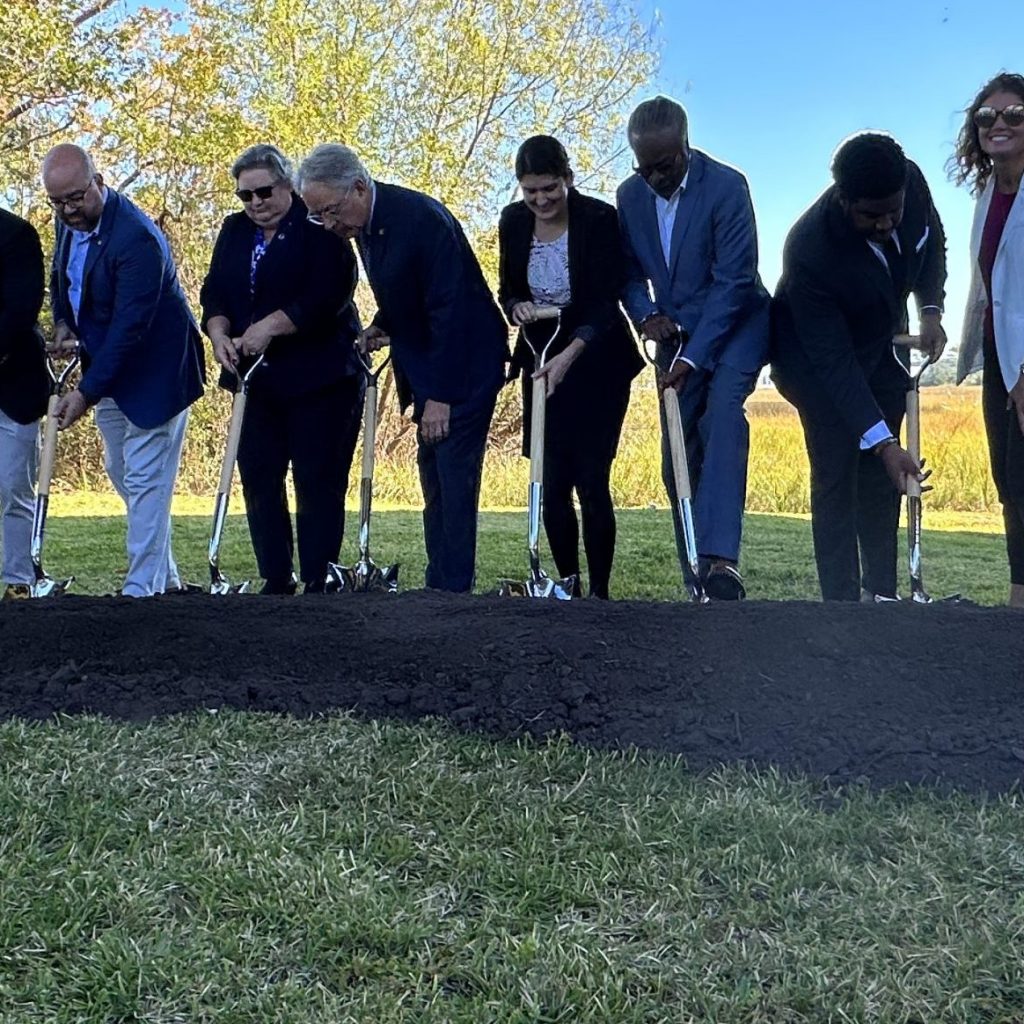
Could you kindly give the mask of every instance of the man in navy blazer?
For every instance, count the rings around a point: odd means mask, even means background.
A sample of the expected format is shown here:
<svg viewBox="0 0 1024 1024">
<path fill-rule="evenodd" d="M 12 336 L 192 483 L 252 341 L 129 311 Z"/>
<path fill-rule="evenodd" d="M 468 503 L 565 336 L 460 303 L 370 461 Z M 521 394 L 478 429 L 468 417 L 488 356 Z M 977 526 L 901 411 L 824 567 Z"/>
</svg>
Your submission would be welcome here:
<svg viewBox="0 0 1024 1024">
<path fill-rule="evenodd" d="M 50 286 L 57 349 L 80 346 L 84 370 L 78 387 L 64 395 L 56 409 L 62 430 L 69 428 L 92 406 L 103 438 L 108 475 L 127 506 L 128 569 L 121 593 L 139 597 L 181 589 L 181 584 L 171 550 L 170 505 L 190 406 L 203 392 L 204 365 L 200 336 L 181 287 L 166 240 L 155 224 L 124 196 L 106 187 L 88 154 L 79 147 L 62 143 L 48 152 L 43 165 L 43 183 L 56 216 L 56 238 Z"/>
<path fill-rule="evenodd" d="M 459 222 L 441 203 L 425 194 L 373 180 L 356 154 L 346 146 L 331 144 L 318 146 L 299 167 L 299 188 L 313 220 L 338 235 L 356 242 L 379 311 L 359 339 L 364 351 L 390 344 L 401 407 L 413 406 L 413 418 L 418 424 L 418 464 L 424 496 L 424 532 L 428 560 L 426 587 L 457 592 L 468 591 L 473 586 L 479 489 L 487 434 L 508 356 L 508 330 Z"/>
<path fill-rule="evenodd" d="M 661 96 L 641 103 L 629 117 L 628 138 L 636 158 L 636 172 L 618 188 L 617 202 L 629 273 L 623 302 L 641 334 L 657 343 L 656 360 L 662 371 L 661 384 L 677 391 L 686 434 L 701 571 L 709 597 L 734 600 L 746 595 L 738 568 L 750 434 L 743 406 L 767 358 L 769 297 L 759 278 L 755 219 L 746 181 L 740 172 L 688 146 L 687 112 L 678 103 Z M 662 474 L 670 498 L 680 562 L 685 565 L 685 550 L 662 412 Z"/>
</svg>

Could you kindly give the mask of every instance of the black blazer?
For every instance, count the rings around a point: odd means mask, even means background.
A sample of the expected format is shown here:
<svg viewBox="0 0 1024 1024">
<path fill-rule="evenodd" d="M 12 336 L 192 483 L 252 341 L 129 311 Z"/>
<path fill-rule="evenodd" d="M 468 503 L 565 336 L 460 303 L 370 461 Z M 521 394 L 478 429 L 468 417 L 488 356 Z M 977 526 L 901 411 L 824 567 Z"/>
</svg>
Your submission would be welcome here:
<svg viewBox="0 0 1024 1024">
<path fill-rule="evenodd" d="M 256 226 L 244 212 L 233 213 L 224 220 L 201 292 L 203 331 L 212 317 L 226 316 L 232 337 L 240 336 L 251 324 L 276 311 L 282 310 L 294 323 L 298 332 L 272 340 L 263 365 L 252 378 L 253 394 L 264 391 L 282 399 L 290 399 L 328 385 L 359 370 L 353 343 L 360 329 L 353 297 L 358 271 L 350 244 L 307 220 L 307 210 L 299 196 L 293 195 L 292 204 L 257 266 L 254 291 L 250 289 L 250 264 Z M 233 390 L 236 385 L 235 376 L 223 371 L 220 385 Z"/>
<path fill-rule="evenodd" d="M 35 325 L 43 303 L 45 273 L 40 239 L 34 227 L 26 221 L 0 209 L 0 410 L 17 423 L 27 424 L 39 419 L 46 411 L 49 389 L 42 338 Z"/>
<path fill-rule="evenodd" d="M 565 379 L 566 385 L 574 376 L 595 398 L 619 388 L 626 389 L 644 365 L 618 301 L 626 281 L 626 267 L 616 210 L 608 204 L 570 189 L 568 204 L 569 221 L 568 250 L 571 302 L 563 311 L 561 328 L 548 356 L 561 352 L 575 338 L 581 338 L 587 345 Z M 534 216 L 522 200 L 504 208 L 499 221 L 499 302 L 511 323 L 511 309 L 519 302 L 532 300 L 526 272 L 534 229 Z M 524 376 L 533 372 L 533 357 L 520 331 L 509 373 L 523 372 Z"/>
<path fill-rule="evenodd" d="M 794 225 L 785 244 L 782 273 L 772 305 L 772 374 L 782 393 L 799 407 L 828 401 L 849 428 L 852 436 L 858 438 L 884 417 L 876 396 L 887 392 L 908 390 L 909 377 L 893 351 L 892 336 L 906 329 L 907 296 L 913 293 L 919 305 L 942 307 L 946 275 L 945 236 L 925 179 L 916 165 L 910 163 L 903 218 L 897 230 L 904 269 L 899 287 L 865 239 L 854 232 L 841 208 L 835 186 L 827 190 Z"/>
<path fill-rule="evenodd" d="M 359 240 L 365 270 L 379 308 L 373 322 L 390 336 L 397 390 L 402 408 L 413 402 L 417 419 L 427 399 L 468 408 L 491 401 L 501 386 L 508 357 L 508 331 L 460 223 L 444 205 L 424 193 L 376 181 L 372 217 Z"/>
</svg>

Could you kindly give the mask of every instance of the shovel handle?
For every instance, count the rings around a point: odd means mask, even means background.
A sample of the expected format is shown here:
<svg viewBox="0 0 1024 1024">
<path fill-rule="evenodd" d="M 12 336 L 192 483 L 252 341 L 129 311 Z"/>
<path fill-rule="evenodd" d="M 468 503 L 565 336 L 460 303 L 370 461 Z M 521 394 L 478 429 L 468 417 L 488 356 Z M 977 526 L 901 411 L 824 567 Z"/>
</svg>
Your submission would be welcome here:
<svg viewBox="0 0 1024 1024">
<path fill-rule="evenodd" d="M 692 497 L 684 433 L 678 395 L 674 388 L 668 387 L 661 393 L 666 422 L 674 479 L 678 498 L 688 500 Z"/>
<path fill-rule="evenodd" d="M 915 387 L 907 392 L 906 401 L 906 425 L 907 451 L 916 461 L 920 462 L 920 395 L 919 390 Z M 908 497 L 921 498 L 921 482 L 907 474 L 906 492 Z"/>
<path fill-rule="evenodd" d="M 547 383 L 545 378 L 532 380 L 532 391 L 530 441 L 530 483 L 543 483 L 544 443 Z"/>
<path fill-rule="evenodd" d="M 59 424 L 54 411 L 59 400 L 58 396 L 55 392 L 49 397 L 40 459 L 37 488 L 37 496 L 49 497 L 55 459 Z"/>
<path fill-rule="evenodd" d="M 534 311 L 535 313 L 535 319 L 539 320 L 546 319 L 553 319 L 558 318 L 562 311 L 560 307 L 554 306 L 537 306 Z"/>
<path fill-rule="evenodd" d="M 229 424 L 227 444 L 222 466 L 219 485 L 219 494 L 230 494 L 232 478 L 237 457 L 247 398 L 247 394 L 244 389 L 237 392 L 234 396 Z"/>
<path fill-rule="evenodd" d="M 364 399 L 363 436 L 361 479 L 372 481 L 374 475 L 375 461 L 375 447 L 378 415 L 377 402 L 378 389 L 375 376 L 369 376 Z"/>
</svg>

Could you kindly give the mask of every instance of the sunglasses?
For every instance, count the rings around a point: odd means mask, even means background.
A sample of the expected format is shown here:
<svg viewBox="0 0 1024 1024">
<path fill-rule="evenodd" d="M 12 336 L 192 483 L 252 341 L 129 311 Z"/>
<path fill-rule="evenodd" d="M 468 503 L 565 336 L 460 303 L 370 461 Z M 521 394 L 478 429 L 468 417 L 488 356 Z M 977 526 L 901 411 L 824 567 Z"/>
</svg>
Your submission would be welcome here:
<svg viewBox="0 0 1024 1024">
<path fill-rule="evenodd" d="M 275 185 L 259 187 L 254 189 L 238 189 L 235 193 L 239 200 L 244 204 L 250 203 L 255 196 L 263 200 L 267 200 L 272 196 Z"/>
<path fill-rule="evenodd" d="M 999 110 L 989 106 L 982 106 L 973 114 L 973 122 L 978 128 L 988 129 L 994 126 L 998 119 L 1002 117 L 1003 123 L 1008 127 L 1014 128 L 1024 124 L 1024 103 L 1011 105 Z"/>
</svg>

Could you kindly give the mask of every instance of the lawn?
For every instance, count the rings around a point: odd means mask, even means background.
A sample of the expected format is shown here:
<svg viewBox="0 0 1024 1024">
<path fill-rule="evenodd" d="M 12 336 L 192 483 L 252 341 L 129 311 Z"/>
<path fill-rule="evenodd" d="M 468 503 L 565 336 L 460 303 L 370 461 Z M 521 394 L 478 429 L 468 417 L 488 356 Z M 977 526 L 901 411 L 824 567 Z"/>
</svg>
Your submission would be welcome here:
<svg viewBox="0 0 1024 1024">
<path fill-rule="evenodd" d="M 1 723 L 0 1023 L 12 1024 L 244 1024 L 640 1022 L 883 1022 L 1020 1024 L 1024 1019 L 1024 848 L 1019 791 L 993 798 L 910 790 L 829 789 L 818 780 L 734 768 L 696 777 L 678 760 L 645 752 L 594 753 L 555 736 L 546 742 L 496 742 L 457 733 L 439 721 L 419 727 L 333 716 L 310 721 L 220 711 L 137 725 L 86 718 Z M 926 539 L 926 580 L 937 595 L 959 588 L 988 603 L 1004 597 L 1005 555 L 994 519 L 934 512 Z M 111 590 L 123 565 L 122 523 L 100 499 L 65 499 L 49 525 L 46 554 L 51 573 L 77 572 L 83 593 Z M 754 514 L 748 518 L 745 564 L 753 597 L 813 597 L 814 581 L 807 519 Z M 623 511 L 615 587 L 618 595 L 671 599 L 680 595 L 667 510 Z M 523 513 L 487 512 L 481 521 L 480 588 L 523 570 Z M 416 512 L 386 511 L 375 517 L 374 548 L 381 562 L 400 558 L 406 587 L 422 583 L 422 537 Z M 176 550 L 191 579 L 203 579 L 209 513 L 185 501 L 176 520 Z M 254 572 L 243 518 L 231 517 L 222 559 L 237 579 Z"/>
</svg>

